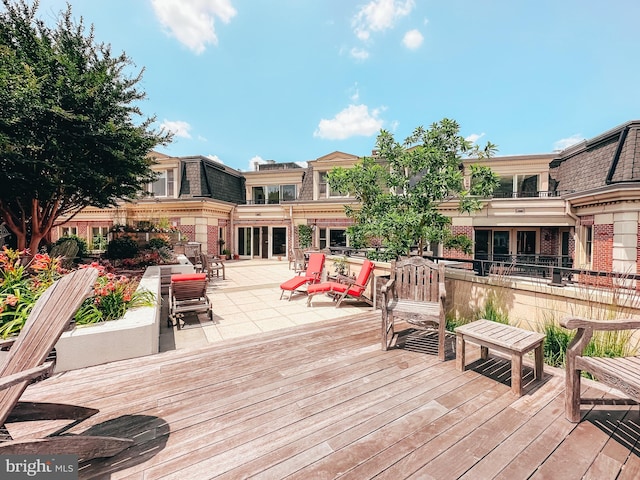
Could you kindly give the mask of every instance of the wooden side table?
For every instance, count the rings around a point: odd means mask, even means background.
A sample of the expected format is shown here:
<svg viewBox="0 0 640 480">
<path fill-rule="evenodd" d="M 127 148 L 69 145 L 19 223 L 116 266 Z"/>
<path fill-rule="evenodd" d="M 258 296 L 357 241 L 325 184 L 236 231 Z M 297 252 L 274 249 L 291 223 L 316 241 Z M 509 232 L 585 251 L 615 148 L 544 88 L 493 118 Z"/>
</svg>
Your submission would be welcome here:
<svg viewBox="0 0 640 480">
<path fill-rule="evenodd" d="M 512 376 L 511 381 L 511 388 L 513 393 L 519 396 L 522 394 L 522 358 L 525 353 L 534 350 L 535 363 L 534 370 L 535 379 L 541 379 L 543 374 L 543 343 L 545 338 L 544 334 L 530 331 L 504 324 L 482 319 L 459 327 L 455 329 L 457 341 L 456 356 L 456 366 L 459 371 L 465 371 L 465 343 L 469 342 L 479 345 L 481 349 L 481 358 L 485 360 L 488 356 L 488 350 L 492 349 L 510 355 Z"/>
</svg>

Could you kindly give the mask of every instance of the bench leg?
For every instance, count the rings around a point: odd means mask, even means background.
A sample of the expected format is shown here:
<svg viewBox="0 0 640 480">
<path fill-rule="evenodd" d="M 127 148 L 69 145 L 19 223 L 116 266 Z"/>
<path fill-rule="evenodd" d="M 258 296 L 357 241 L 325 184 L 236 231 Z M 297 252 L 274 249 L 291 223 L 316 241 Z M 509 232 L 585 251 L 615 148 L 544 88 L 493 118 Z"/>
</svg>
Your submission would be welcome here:
<svg viewBox="0 0 640 480">
<path fill-rule="evenodd" d="M 544 359 L 543 356 L 543 347 L 542 343 L 534 349 L 534 358 L 535 362 L 534 367 L 534 378 L 538 380 L 543 378 Z"/>
<path fill-rule="evenodd" d="M 466 363 L 465 354 L 465 341 L 463 335 L 457 333 L 456 338 L 456 366 L 457 370 L 461 372 L 465 370 L 465 361 Z"/>
<path fill-rule="evenodd" d="M 488 358 L 488 347 L 484 346 L 482 346 L 480 347 L 481 353 L 480 355 L 482 360 L 487 360 Z"/>
<path fill-rule="evenodd" d="M 522 392 L 522 354 L 513 352 L 511 356 L 511 368 L 512 372 L 511 379 L 511 389 L 514 394 L 521 396 Z"/>
</svg>

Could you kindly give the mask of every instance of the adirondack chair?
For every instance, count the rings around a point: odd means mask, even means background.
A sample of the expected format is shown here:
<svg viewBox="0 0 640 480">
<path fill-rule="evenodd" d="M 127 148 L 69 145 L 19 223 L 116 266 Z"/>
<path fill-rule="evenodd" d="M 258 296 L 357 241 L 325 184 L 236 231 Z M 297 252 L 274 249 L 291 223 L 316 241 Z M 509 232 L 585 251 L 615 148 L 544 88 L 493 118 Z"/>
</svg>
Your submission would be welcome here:
<svg viewBox="0 0 640 480">
<path fill-rule="evenodd" d="M 15 338 L 2 342 L 2 347 L 11 347 L 0 366 L 0 426 L 0 455 L 15 454 L 73 454 L 84 460 L 99 457 L 113 456 L 133 444 L 133 440 L 123 438 L 61 434 L 99 411 L 95 409 L 66 404 L 18 402 L 31 381 L 51 373 L 55 363 L 46 359 L 62 334 L 69 326 L 75 312 L 91 292 L 98 273 L 95 268 L 79 269 L 63 277 L 46 290 L 37 301 L 19 335 Z M 64 420 L 74 421 L 47 437 L 13 440 L 4 424 L 23 421 Z"/>
<path fill-rule="evenodd" d="M 372 300 L 366 296 L 366 289 L 373 275 L 373 271 L 375 267 L 374 263 L 367 259 L 365 259 L 359 274 L 356 279 L 341 275 L 337 277 L 336 281 L 331 281 L 310 285 L 307 290 L 308 297 L 307 306 L 311 306 L 312 297 L 320 293 L 325 293 L 331 296 L 336 303 L 336 307 L 339 307 L 344 300 L 348 298 L 355 299 L 365 302 L 373 306 Z"/>
<path fill-rule="evenodd" d="M 410 257 L 410 258 L 391 262 L 390 279 L 381 289 L 382 327 L 382 350 L 387 350 L 393 341 L 395 322 L 396 318 L 404 319 L 409 323 L 422 329 L 435 326 L 438 331 L 438 360 L 445 361 L 445 329 L 446 325 L 444 304 L 446 296 L 444 267 L 421 257 Z"/>
<path fill-rule="evenodd" d="M 614 331 L 640 329 L 640 318 L 615 319 L 611 320 L 596 320 L 583 318 L 569 317 L 560 320 L 560 324 L 567 329 L 577 329 L 577 333 L 569 345 L 566 352 L 565 403 L 565 415 L 568 420 L 575 423 L 580 421 L 581 417 L 580 407 L 581 375 L 582 370 L 590 372 L 600 382 L 621 391 L 636 402 L 640 402 L 640 356 L 612 358 L 583 356 L 584 350 L 592 338 L 594 331 Z"/>
<path fill-rule="evenodd" d="M 186 312 L 206 312 L 212 322 L 213 320 L 213 315 L 211 303 L 207 294 L 207 277 L 205 273 L 195 273 L 191 274 L 180 274 L 172 275 L 171 279 L 169 297 L 170 302 L 169 309 L 168 326 L 172 328 L 175 324 L 180 330 L 181 326 L 179 317 Z"/>
<path fill-rule="evenodd" d="M 298 275 L 284 282 L 280 285 L 281 291 L 281 300 L 286 291 L 290 292 L 288 299 L 290 301 L 292 297 L 295 293 L 307 293 L 300 289 L 305 285 L 314 284 L 320 281 L 326 257 L 324 253 L 311 253 L 306 270 L 304 275 Z"/>
</svg>

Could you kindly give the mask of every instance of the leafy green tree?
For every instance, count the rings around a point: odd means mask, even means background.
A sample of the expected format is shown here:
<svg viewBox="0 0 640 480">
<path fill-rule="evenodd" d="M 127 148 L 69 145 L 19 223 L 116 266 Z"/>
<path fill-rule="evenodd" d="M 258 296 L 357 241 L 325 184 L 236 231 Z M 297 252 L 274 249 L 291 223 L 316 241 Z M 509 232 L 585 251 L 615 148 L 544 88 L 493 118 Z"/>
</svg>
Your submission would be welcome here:
<svg viewBox="0 0 640 480">
<path fill-rule="evenodd" d="M 130 76 L 126 71 L 132 68 L 132 62 L 124 53 L 114 56 L 109 45 L 95 43 L 93 28 L 86 29 L 82 21 L 73 21 L 70 5 L 60 14 L 55 27 L 49 27 L 35 16 L 40 2 L 2 0 L 5 9 L 0 14 L 0 170 L 0 216 L 16 237 L 19 250 L 28 247 L 34 253 L 61 216 L 71 217 L 86 206 L 109 207 L 120 201 L 135 198 L 147 183 L 154 179 L 148 154 L 156 145 L 169 143 L 171 135 L 150 128 L 156 118 L 143 118 L 138 103 L 145 98 L 145 93 L 136 88 L 143 72 Z"/>
<path fill-rule="evenodd" d="M 446 202 L 457 201 L 459 211 L 469 213 L 479 210 L 482 206 L 480 197 L 490 195 L 498 184 L 498 178 L 488 167 L 476 165 L 471 166 L 471 188 L 465 189 L 462 157 L 469 156 L 481 159 L 492 156 L 497 147 L 489 142 L 483 149 L 459 136 L 459 125 L 454 120 L 444 119 L 427 129 L 419 127 L 402 143 L 397 142 L 391 133 L 382 130 L 377 138 L 376 147 L 378 154 L 374 157 L 365 157 L 353 168 L 335 168 L 327 175 L 330 188 L 348 193 L 358 200 L 359 205 L 355 207 L 345 206 L 346 215 L 354 220 L 354 225 L 347 230 L 353 245 L 359 248 L 379 243 L 386 247 L 386 258 L 392 258 L 408 254 L 411 247 L 417 244 L 420 252 L 428 242 L 442 242 L 448 246 L 469 252 L 471 243 L 468 237 L 453 236 L 450 229 L 451 219 L 439 209 Z"/>
</svg>

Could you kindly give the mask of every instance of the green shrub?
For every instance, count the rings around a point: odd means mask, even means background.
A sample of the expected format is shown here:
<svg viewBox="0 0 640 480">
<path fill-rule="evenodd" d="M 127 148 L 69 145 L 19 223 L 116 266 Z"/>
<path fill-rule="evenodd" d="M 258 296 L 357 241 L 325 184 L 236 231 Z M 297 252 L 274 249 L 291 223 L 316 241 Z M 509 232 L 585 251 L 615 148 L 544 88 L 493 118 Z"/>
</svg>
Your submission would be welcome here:
<svg viewBox="0 0 640 480">
<path fill-rule="evenodd" d="M 59 239 L 51 245 L 49 251 L 50 253 L 54 246 L 58 246 L 67 241 L 72 240 L 76 242 L 78 246 L 77 258 L 82 258 L 87 257 L 88 253 L 88 247 L 87 243 L 84 239 L 74 235 L 64 236 Z"/>
<path fill-rule="evenodd" d="M 152 250 L 159 250 L 165 248 L 167 249 L 172 247 L 169 241 L 163 238 L 153 238 L 149 240 L 148 244 L 148 248 Z"/>
<path fill-rule="evenodd" d="M 109 242 L 106 253 L 107 258 L 112 259 L 122 259 L 135 257 L 139 251 L 139 247 L 136 241 L 129 237 L 124 236 L 122 237 L 116 238 Z"/>
</svg>

